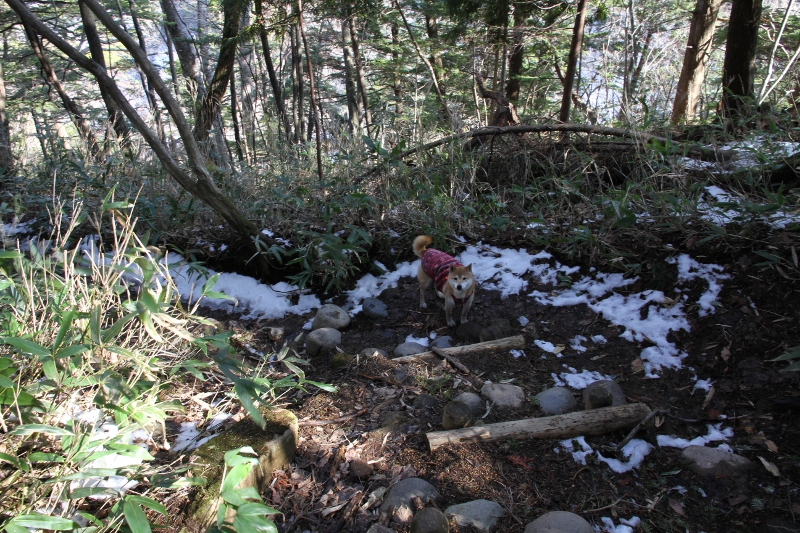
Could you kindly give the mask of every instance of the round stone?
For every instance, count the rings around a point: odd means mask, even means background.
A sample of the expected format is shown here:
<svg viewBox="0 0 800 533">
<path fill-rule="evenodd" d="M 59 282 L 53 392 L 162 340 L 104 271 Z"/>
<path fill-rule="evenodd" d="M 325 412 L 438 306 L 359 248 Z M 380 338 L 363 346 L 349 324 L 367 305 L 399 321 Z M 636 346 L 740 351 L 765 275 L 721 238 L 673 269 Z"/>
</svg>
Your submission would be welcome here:
<svg viewBox="0 0 800 533">
<path fill-rule="evenodd" d="M 567 389 L 562 387 L 553 387 L 537 394 L 536 397 L 539 402 L 539 406 L 546 415 L 555 415 L 564 414 L 573 411 L 577 407 L 577 403 L 571 392 Z"/>
<path fill-rule="evenodd" d="M 472 424 L 472 413 L 469 406 L 459 401 L 451 401 L 446 406 L 443 413 L 442 425 L 445 430 L 457 429 L 467 427 Z"/>
<path fill-rule="evenodd" d="M 334 352 L 337 345 L 341 344 L 341 334 L 338 330 L 331 328 L 322 328 L 311 332 L 306 338 L 306 351 L 310 356 L 325 355 Z"/>
<path fill-rule="evenodd" d="M 394 353 L 397 356 L 405 356 L 418 354 L 427 351 L 427 347 L 415 342 L 406 342 L 401 344 L 395 348 Z"/>
<path fill-rule="evenodd" d="M 331 304 L 324 304 L 318 311 L 312 324 L 312 331 L 323 328 L 331 328 L 341 330 L 349 326 L 351 321 L 349 314 L 345 310 L 338 306 Z"/>
<path fill-rule="evenodd" d="M 564 511 L 553 511 L 543 515 L 534 521 L 529 523 L 525 528 L 524 533 L 595 533 L 594 528 L 583 518 L 576 514 Z"/>
<path fill-rule="evenodd" d="M 375 319 L 385 318 L 389 316 L 387 305 L 379 299 L 370 297 L 363 300 L 362 305 L 362 311 L 368 318 Z"/>
<path fill-rule="evenodd" d="M 411 533 L 449 533 L 449 524 L 446 515 L 437 509 L 430 507 L 422 509 L 415 514 L 410 527 Z"/>
</svg>

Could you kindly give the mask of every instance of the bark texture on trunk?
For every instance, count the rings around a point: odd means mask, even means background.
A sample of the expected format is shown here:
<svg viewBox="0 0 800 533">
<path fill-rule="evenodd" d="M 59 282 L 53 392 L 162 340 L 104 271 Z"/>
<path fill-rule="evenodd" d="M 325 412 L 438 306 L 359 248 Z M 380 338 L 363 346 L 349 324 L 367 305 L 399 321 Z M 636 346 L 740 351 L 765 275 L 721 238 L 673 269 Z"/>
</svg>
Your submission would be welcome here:
<svg viewBox="0 0 800 533">
<path fill-rule="evenodd" d="M 753 97 L 754 76 L 758 31 L 762 8 L 762 0 L 732 0 L 732 5 L 723 68 L 723 82 L 722 115 L 729 116 L 737 114 L 742 110 L 744 99 Z"/>
<path fill-rule="evenodd" d="M 266 27 L 265 15 L 263 9 L 262 0 L 255 0 L 254 3 L 256 15 L 259 25 L 259 35 L 262 46 L 262 50 L 277 112 L 284 129 L 287 140 L 291 131 L 287 114 L 286 114 L 282 91 L 274 66 L 271 56 L 268 34 Z"/>
<path fill-rule="evenodd" d="M 367 91 L 367 85 L 363 61 L 359 48 L 359 41 L 353 17 L 350 17 L 348 20 L 355 63 L 355 70 L 358 92 L 360 96 L 360 100 L 363 107 L 364 118 L 366 122 L 368 133 L 369 127 L 372 123 L 372 119 Z"/>
<path fill-rule="evenodd" d="M 194 103 L 203 93 L 204 87 L 199 60 L 193 46 L 193 41 L 189 29 L 179 15 L 173 0 L 160 0 L 161 7 L 167 21 L 166 26 L 178 57 L 190 97 Z"/>
<path fill-rule="evenodd" d="M 393 74 L 393 89 L 395 100 L 395 111 L 396 115 L 402 115 L 403 111 L 403 88 L 402 84 L 400 56 L 399 29 L 397 23 L 393 22 L 391 25 L 391 31 Z"/>
<path fill-rule="evenodd" d="M 525 18 L 520 9 L 514 13 L 514 26 L 512 29 L 512 39 L 513 43 L 509 59 L 508 74 L 508 81 L 506 85 L 506 97 L 510 100 L 516 102 L 519 98 L 521 83 L 521 78 L 524 60 L 524 33 L 523 29 Z"/>
<path fill-rule="evenodd" d="M 706 68 L 716 26 L 719 10 L 723 0 L 698 0 L 693 13 L 681 73 L 677 85 L 671 120 L 672 124 L 676 125 L 682 122 L 692 122 L 705 76 Z"/>
<path fill-rule="evenodd" d="M 6 105 L 6 93 L 4 81 L 4 74 L 2 62 L 0 62 L 0 174 L 13 172 L 14 162 L 5 111 Z"/>
<path fill-rule="evenodd" d="M 107 70 L 105 60 L 103 46 L 96 25 L 94 15 L 87 7 L 83 0 L 78 0 L 79 7 L 82 20 L 84 33 L 88 42 L 91 56 L 94 61 L 103 68 Z M 122 113 L 114 100 L 108 94 L 104 87 L 100 86 L 100 92 L 108 113 L 109 121 L 117 137 L 121 140 L 125 140 L 129 136 L 130 131 Z"/>
<path fill-rule="evenodd" d="M 560 121 L 565 123 L 569 121 L 569 114 L 573 88 L 578 59 L 581 51 L 587 8 L 587 0 L 579 0 L 570 49 L 567 70 L 564 79 L 564 89 L 559 117 Z"/>
<path fill-rule="evenodd" d="M 354 77 L 355 65 L 351 54 L 352 50 L 352 41 L 348 21 L 343 19 L 341 29 L 343 56 L 343 66 L 345 78 L 345 89 L 348 113 L 348 129 L 351 135 L 355 135 L 360 130 L 360 122 L 359 101 Z"/>
</svg>

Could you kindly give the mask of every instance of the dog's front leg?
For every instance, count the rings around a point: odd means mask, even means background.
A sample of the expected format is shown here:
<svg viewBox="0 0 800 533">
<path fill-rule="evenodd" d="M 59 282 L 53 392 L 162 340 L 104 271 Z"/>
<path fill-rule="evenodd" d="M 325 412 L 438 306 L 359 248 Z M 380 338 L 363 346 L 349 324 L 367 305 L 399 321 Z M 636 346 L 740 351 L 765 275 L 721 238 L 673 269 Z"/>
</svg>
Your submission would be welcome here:
<svg viewBox="0 0 800 533">
<path fill-rule="evenodd" d="M 419 288 L 420 292 L 420 308 L 427 308 L 427 304 L 425 300 L 425 292 L 430 284 L 432 279 L 429 278 L 425 280 L 420 280 L 420 284 Z"/>
<path fill-rule="evenodd" d="M 452 317 L 452 312 L 455 306 L 455 301 L 451 295 L 446 293 L 445 296 L 445 305 L 446 321 L 448 326 L 455 326 L 455 321 Z"/>
<path fill-rule="evenodd" d="M 461 318 L 461 322 L 462 324 L 468 321 L 467 316 L 470 309 L 473 303 L 475 293 L 473 292 L 465 302 L 462 309 Z"/>
</svg>

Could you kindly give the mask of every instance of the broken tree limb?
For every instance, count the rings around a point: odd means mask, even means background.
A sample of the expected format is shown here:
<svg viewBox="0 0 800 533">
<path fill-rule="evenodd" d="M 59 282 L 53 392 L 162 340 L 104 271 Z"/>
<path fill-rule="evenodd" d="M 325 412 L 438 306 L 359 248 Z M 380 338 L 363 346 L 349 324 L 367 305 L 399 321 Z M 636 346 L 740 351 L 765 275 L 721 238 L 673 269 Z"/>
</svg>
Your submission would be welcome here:
<svg viewBox="0 0 800 533">
<path fill-rule="evenodd" d="M 636 403 L 602 408 L 547 417 L 526 419 L 451 430 L 430 432 L 426 434 L 431 451 L 448 443 L 490 441 L 511 438 L 534 438 L 541 439 L 568 438 L 589 435 L 599 435 L 635 426 L 650 413 L 650 409 L 646 404 Z"/>
<path fill-rule="evenodd" d="M 448 354 L 441 349 L 440 348 L 432 347 L 431 351 L 435 354 L 442 358 L 446 360 L 454 366 L 459 370 L 465 374 L 470 375 L 470 369 L 464 365 L 456 358 Z"/>
<path fill-rule="evenodd" d="M 477 353 L 488 351 L 519 349 L 525 348 L 525 342 L 524 337 L 520 335 L 468 345 L 441 349 L 442 352 L 450 356 L 454 356 Z M 429 363 L 438 361 L 436 354 L 432 351 L 417 354 L 393 358 L 390 360 L 399 363 L 422 362 Z"/>
<path fill-rule="evenodd" d="M 407 150 L 396 155 L 394 159 L 401 159 L 413 154 L 434 148 L 454 140 L 485 136 L 527 133 L 564 132 L 586 133 L 618 137 L 627 137 L 643 143 L 653 141 L 664 144 L 673 153 L 697 154 L 704 158 L 712 160 L 729 160 L 735 156 L 735 150 L 719 150 L 711 148 L 706 148 L 696 145 L 679 143 L 666 138 L 642 132 L 594 125 L 571 123 L 559 123 L 557 124 L 529 125 L 517 125 L 502 127 L 486 127 L 450 136 Z"/>
</svg>

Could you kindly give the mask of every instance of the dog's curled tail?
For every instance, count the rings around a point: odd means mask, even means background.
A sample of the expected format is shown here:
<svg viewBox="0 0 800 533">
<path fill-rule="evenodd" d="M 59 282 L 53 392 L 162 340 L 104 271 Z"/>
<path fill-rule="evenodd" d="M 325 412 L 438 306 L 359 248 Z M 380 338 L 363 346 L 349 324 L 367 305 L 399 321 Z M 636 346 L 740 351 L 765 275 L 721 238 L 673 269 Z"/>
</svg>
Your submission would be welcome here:
<svg viewBox="0 0 800 533">
<path fill-rule="evenodd" d="M 421 258 L 426 249 L 433 241 L 431 237 L 427 235 L 420 235 L 415 238 L 413 242 L 413 252 Z"/>
</svg>

